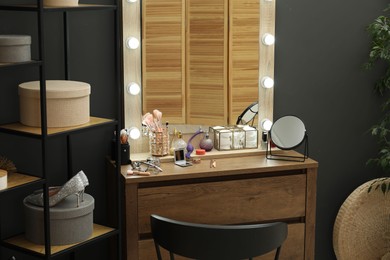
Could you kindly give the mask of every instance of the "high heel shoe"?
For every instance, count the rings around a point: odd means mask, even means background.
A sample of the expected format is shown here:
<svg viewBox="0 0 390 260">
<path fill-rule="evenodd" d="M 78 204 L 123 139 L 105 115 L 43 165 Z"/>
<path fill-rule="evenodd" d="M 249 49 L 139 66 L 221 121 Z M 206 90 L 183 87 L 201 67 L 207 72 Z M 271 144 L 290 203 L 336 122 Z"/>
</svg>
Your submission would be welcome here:
<svg viewBox="0 0 390 260">
<path fill-rule="evenodd" d="M 79 207 L 81 194 L 83 194 L 85 187 L 81 177 L 77 174 L 76 175 L 66 182 L 58 191 L 53 194 L 49 196 L 49 207 L 52 207 L 56 205 L 67 197 L 73 194 L 77 196 L 77 207 Z M 44 205 L 43 198 L 43 192 L 37 194 L 33 194 L 27 196 L 26 201 L 34 205 L 38 206 L 42 206 Z"/>
<path fill-rule="evenodd" d="M 83 171 L 81 170 L 76 174 L 79 175 L 83 183 L 84 187 L 84 188 L 89 185 L 89 181 L 87 177 Z M 84 189 L 81 194 L 81 202 L 85 201 L 84 200 Z"/>
<path fill-rule="evenodd" d="M 81 179 L 83 183 L 84 187 L 84 188 L 88 186 L 89 185 L 89 181 L 87 177 L 83 171 L 81 170 L 74 176 L 76 176 L 78 175 Z M 48 188 L 49 197 L 57 193 L 62 187 L 60 186 L 53 186 Z M 39 189 L 34 191 L 33 194 L 38 194 L 43 193 L 43 189 Z M 81 202 L 85 201 L 84 200 L 84 190 L 81 195 Z"/>
</svg>

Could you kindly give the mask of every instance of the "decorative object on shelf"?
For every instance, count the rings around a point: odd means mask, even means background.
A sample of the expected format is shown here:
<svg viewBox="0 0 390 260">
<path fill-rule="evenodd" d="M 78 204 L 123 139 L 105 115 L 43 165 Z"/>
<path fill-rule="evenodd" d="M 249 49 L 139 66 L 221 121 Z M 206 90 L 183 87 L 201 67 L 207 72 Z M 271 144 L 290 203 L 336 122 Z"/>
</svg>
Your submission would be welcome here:
<svg viewBox="0 0 390 260">
<path fill-rule="evenodd" d="M 91 92 L 91 88 L 90 84 L 84 82 L 64 80 L 46 80 L 46 87 L 47 109 L 47 127 L 69 127 L 88 123 L 90 119 L 90 112 L 89 97 Z M 40 81 L 33 81 L 31 82 L 26 82 L 19 85 L 20 113 L 20 122 L 25 125 L 35 127 L 41 127 L 40 112 Z"/>
<path fill-rule="evenodd" d="M 0 169 L 6 170 L 9 174 L 10 173 L 16 172 L 16 167 L 12 161 L 6 157 L 2 155 L 0 155 Z"/>
<path fill-rule="evenodd" d="M 44 6 L 55 7 L 73 7 L 78 6 L 79 2 L 78 0 L 43 0 L 43 2 Z"/>
<path fill-rule="evenodd" d="M 209 136 L 209 132 L 207 131 L 206 131 L 204 136 L 202 140 L 200 141 L 199 146 L 200 148 L 205 150 L 207 152 L 212 150 L 214 146 L 213 141 Z"/>
<path fill-rule="evenodd" d="M 1 170 L 0 168 L 0 190 L 6 189 L 8 185 L 7 184 L 7 177 L 8 175 L 6 170 Z"/>
<path fill-rule="evenodd" d="M 80 203 L 79 207 L 74 207 L 78 199 L 76 196 L 69 196 L 55 206 L 50 209 L 50 239 L 52 245 L 64 245 L 78 243 L 87 239 L 92 235 L 93 227 L 94 198 L 88 194 L 84 194 L 84 201 Z M 23 202 L 24 203 L 25 221 L 25 236 L 27 240 L 37 244 L 44 244 L 44 234 L 43 207 L 32 205 L 25 198 Z"/>
<path fill-rule="evenodd" d="M 51 192 L 49 195 L 49 206 L 54 207 L 69 196 L 76 195 L 77 199 L 77 203 L 74 207 L 79 207 L 81 201 L 82 203 L 85 187 L 89 185 L 88 179 L 83 171 L 80 171 L 65 183 L 63 186 L 59 187 L 55 190 L 51 190 Z M 25 198 L 25 201 L 33 205 L 43 207 L 44 203 L 43 198 L 43 192 L 42 190 L 39 192 L 35 192 Z"/>
<path fill-rule="evenodd" d="M 269 140 L 267 145 L 266 154 L 267 159 L 279 160 L 296 161 L 304 162 L 308 157 L 308 137 L 305 126 L 301 119 L 295 116 L 288 115 L 280 118 L 274 122 L 269 132 Z M 304 151 L 303 155 L 298 157 L 294 156 L 285 155 L 280 153 L 272 153 L 273 145 L 282 150 L 291 150 L 298 147 L 304 142 Z"/>
<path fill-rule="evenodd" d="M 27 35 L 0 35 L 0 63 L 11 63 L 26 62 L 31 60 L 31 36 Z"/>
<path fill-rule="evenodd" d="M 390 255 L 389 251 L 390 227 L 389 219 L 390 211 L 390 200 L 389 195 L 390 182 L 389 178 L 379 178 L 366 182 L 354 190 L 343 203 L 337 215 L 333 232 L 333 243 L 334 249 L 337 259 L 341 260 L 358 259 L 389 259 Z"/>
<path fill-rule="evenodd" d="M 154 156 L 166 156 L 169 152 L 169 142 L 168 123 L 164 127 L 162 124 L 162 114 L 159 110 L 155 109 L 152 114 L 148 112 L 143 116 L 142 120 L 142 124 L 147 127 L 148 137 L 149 135 L 149 141 L 150 153 Z"/>
</svg>

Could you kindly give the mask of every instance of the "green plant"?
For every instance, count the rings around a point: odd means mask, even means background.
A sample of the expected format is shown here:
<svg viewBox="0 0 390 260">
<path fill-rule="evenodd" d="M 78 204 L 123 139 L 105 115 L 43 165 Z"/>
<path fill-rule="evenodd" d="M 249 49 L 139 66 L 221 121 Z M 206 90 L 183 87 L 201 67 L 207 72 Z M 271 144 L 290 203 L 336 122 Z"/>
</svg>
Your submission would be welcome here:
<svg viewBox="0 0 390 260">
<path fill-rule="evenodd" d="M 366 69 L 372 69 L 374 65 L 380 61 L 384 63 L 386 67 L 385 75 L 375 84 L 374 91 L 383 96 L 390 88 L 390 17 L 385 15 L 381 15 L 372 23 L 368 26 L 367 30 L 372 39 L 368 62 L 364 65 Z M 377 157 L 368 160 L 368 163 L 374 163 L 381 167 L 386 173 L 390 172 L 390 98 L 383 103 L 382 107 L 384 115 L 383 114 L 382 120 L 371 128 L 371 134 L 377 137 L 380 148 Z M 390 5 L 384 12 L 389 12 Z"/>
</svg>

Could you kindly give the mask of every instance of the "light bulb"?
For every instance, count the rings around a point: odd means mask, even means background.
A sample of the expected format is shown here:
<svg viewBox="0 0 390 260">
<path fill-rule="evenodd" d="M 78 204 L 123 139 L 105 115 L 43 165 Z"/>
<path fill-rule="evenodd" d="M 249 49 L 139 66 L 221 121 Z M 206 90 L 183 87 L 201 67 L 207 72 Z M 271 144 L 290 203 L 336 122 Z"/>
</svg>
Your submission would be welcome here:
<svg viewBox="0 0 390 260">
<path fill-rule="evenodd" d="M 272 88 L 274 85 L 274 80 L 270 77 L 266 76 L 262 78 L 261 81 L 261 85 L 265 88 Z"/>
<path fill-rule="evenodd" d="M 264 44 L 269 46 L 274 44 L 275 43 L 275 39 L 274 35 L 267 33 L 265 33 L 262 38 L 263 45 Z"/>
<path fill-rule="evenodd" d="M 139 138 L 141 134 L 140 130 L 136 127 L 132 127 L 128 130 L 128 134 L 131 139 L 135 140 Z"/>
<path fill-rule="evenodd" d="M 140 44 L 138 39 L 134 37 L 131 37 L 127 38 L 126 42 L 126 46 L 130 49 L 136 49 L 138 48 Z"/>
<path fill-rule="evenodd" d="M 127 85 L 127 92 L 132 95 L 138 95 L 140 93 L 141 89 L 139 85 L 140 84 L 134 83 L 136 82 L 132 82 Z"/>
<path fill-rule="evenodd" d="M 132 3 L 134 3 L 138 1 L 136 0 L 127 0 L 127 2 Z M 269 0 L 267 0 L 267 1 L 268 1 Z"/>
<path fill-rule="evenodd" d="M 271 129 L 272 125 L 272 121 L 268 119 L 263 119 L 261 122 L 261 128 L 265 131 L 269 131 Z"/>
</svg>

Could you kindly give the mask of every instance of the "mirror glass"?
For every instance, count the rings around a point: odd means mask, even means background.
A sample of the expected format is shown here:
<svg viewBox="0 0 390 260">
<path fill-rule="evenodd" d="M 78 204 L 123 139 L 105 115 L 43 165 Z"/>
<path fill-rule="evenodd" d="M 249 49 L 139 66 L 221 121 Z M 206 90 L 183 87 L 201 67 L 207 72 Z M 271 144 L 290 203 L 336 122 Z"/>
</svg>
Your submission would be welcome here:
<svg viewBox="0 0 390 260">
<path fill-rule="evenodd" d="M 295 116 L 284 116 L 275 121 L 270 131 L 270 137 L 273 143 L 279 148 L 285 150 L 294 148 L 300 145 L 304 140 L 306 132 L 305 126 L 301 119 Z"/>
<path fill-rule="evenodd" d="M 124 126 L 128 128 L 135 127 L 142 130 L 141 119 L 142 115 L 158 108 L 163 114 L 163 121 L 169 122 L 170 129 L 176 128 L 184 133 L 192 133 L 202 125 L 205 129 L 209 126 L 235 124 L 238 117 L 247 106 L 257 101 L 258 120 L 255 124 L 264 119 L 273 120 L 273 89 L 261 84 L 263 78 L 274 77 L 274 44 L 268 45 L 261 41 L 264 34 L 275 34 L 275 1 L 249 0 L 174 0 L 170 1 L 154 0 L 130 1 L 122 1 L 123 23 L 123 46 L 124 106 Z M 131 141 L 131 153 L 143 153 L 148 152 L 147 138 L 142 137 Z M 134 93 L 128 90 L 133 83 L 139 84 L 141 92 Z M 138 39 L 140 44 L 135 47 L 127 43 L 134 38 Z"/>
</svg>

